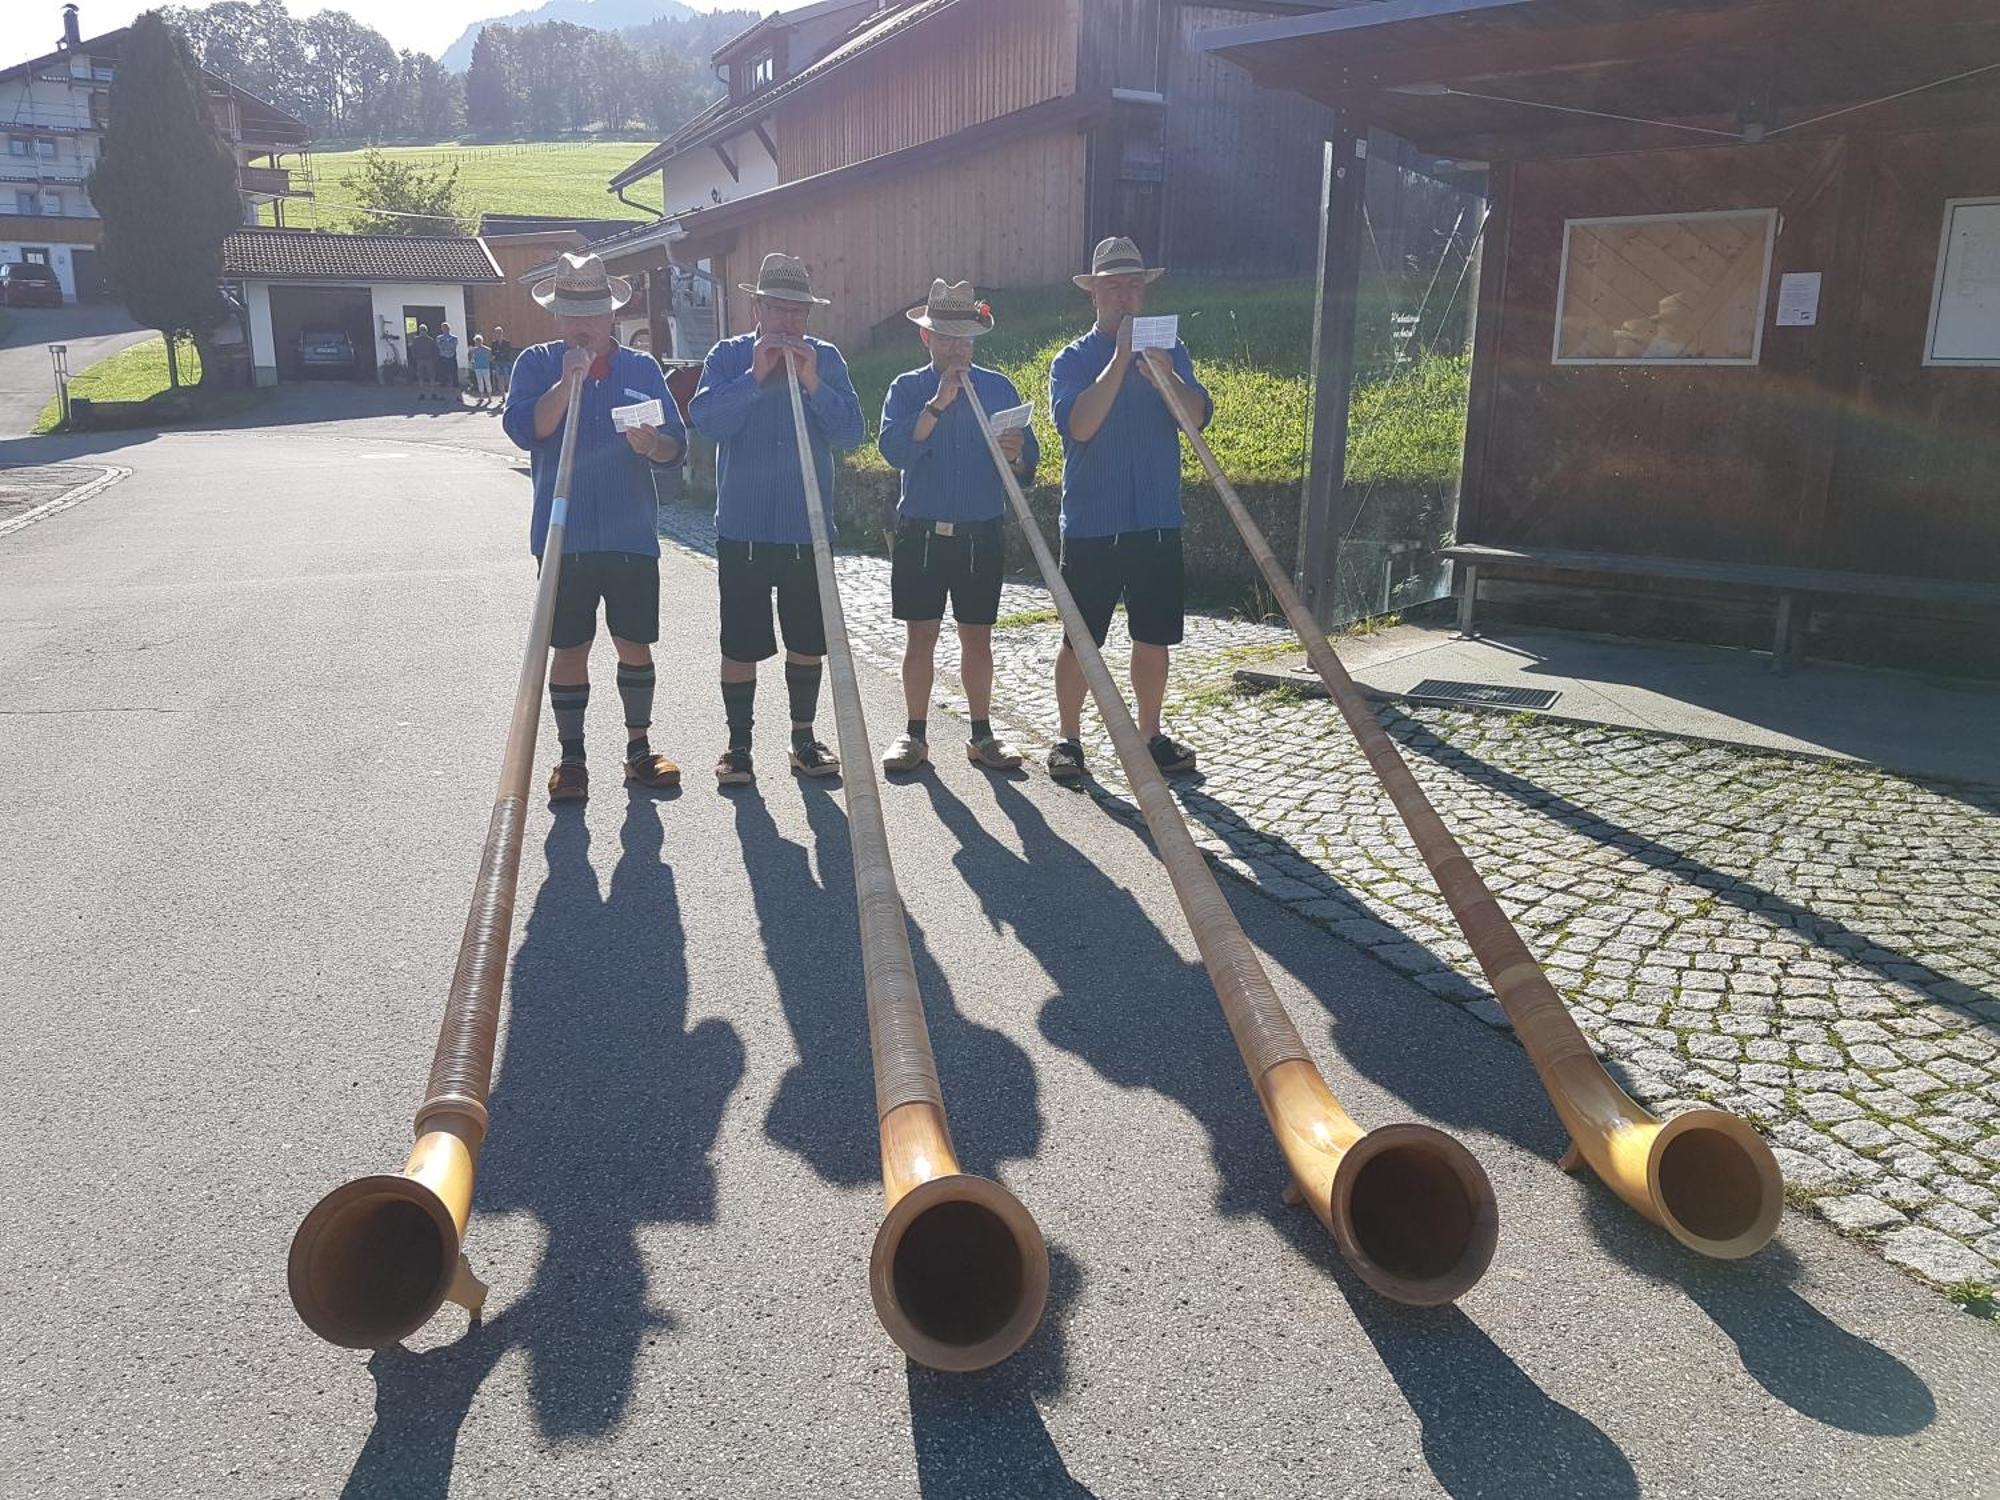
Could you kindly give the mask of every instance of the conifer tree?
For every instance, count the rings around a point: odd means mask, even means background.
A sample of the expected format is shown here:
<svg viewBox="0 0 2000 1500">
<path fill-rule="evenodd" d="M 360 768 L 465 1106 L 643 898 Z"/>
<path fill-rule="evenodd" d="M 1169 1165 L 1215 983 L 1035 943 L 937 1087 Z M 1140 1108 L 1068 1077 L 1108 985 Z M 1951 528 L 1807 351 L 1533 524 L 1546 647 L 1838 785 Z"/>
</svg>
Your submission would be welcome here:
<svg viewBox="0 0 2000 1500">
<path fill-rule="evenodd" d="M 235 157 L 208 113 L 199 75 L 183 39 L 154 11 L 139 16 L 121 41 L 100 158 L 88 181 L 88 193 L 102 221 L 101 251 L 107 280 L 138 324 L 160 330 L 167 340 L 170 384 L 179 387 L 176 340 L 192 335 L 200 348 L 227 309 L 219 290 L 223 238 L 245 222 Z M 204 360 L 204 384 L 215 376 L 220 360 Z"/>
</svg>

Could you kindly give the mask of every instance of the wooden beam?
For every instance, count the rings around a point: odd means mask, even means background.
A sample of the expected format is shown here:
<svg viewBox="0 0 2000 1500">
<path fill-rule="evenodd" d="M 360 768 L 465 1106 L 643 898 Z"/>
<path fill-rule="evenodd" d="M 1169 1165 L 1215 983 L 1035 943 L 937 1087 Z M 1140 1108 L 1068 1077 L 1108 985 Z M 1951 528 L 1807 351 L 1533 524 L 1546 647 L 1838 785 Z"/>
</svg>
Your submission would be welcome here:
<svg viewBox="0 0 2000 1500">
<path fill-rule="evenodd" d="M 1463 442 L 1455 535 L 1460 542 L 1480 540 L 1487 457 L 1495 397 L 1500 378 L 1499 353 L 1507 302 L 1513 165 L 1500 162 L 1489 171 L 1487 185 L 1487 215 L 1481 236 L 1476 267 L 1478 282 L 1474 311 L 1467 419 Z"/>
<path fill-rule="evenodd" d="M 740 174 L 736 164 L 725 150 L 721 142 L 712 142 L 712 149 L 721 161 L 733 181 L 740 181 Z"/>
<path fill-rule="evenodd" d="M 760 120 L 754 124 L 753 129 L 757 138 L 764 148 L 774 166 L 778 164 L 778 153 L 776 145 L 767 131 L 764 123 Z"/>
<path fill-rule="evenodd" d="M 1325 150 L 1322 178 L 1322 222 L 1313 341 L 1312 423 L 1309 466 L 1301 502 L 1296 582 L 1321 628 L 1331 628 L 1337 596 L 1337 569 L 1353 371 L 1366 171 L 1367 128 L 1342 115 Z"/>
</svg>

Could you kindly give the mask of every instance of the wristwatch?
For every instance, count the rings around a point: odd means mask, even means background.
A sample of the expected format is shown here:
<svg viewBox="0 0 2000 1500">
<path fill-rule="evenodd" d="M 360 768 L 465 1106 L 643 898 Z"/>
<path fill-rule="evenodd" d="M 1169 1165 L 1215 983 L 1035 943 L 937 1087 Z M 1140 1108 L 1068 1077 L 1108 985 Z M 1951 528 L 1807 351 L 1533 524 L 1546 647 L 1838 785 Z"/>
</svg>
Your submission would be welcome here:
<svg viewBox="0 0 2000 1500">
<path fill-rule="evenodd" d="M 931 403 L 927 402 L 924 409 L 935 418 L 942 418 L 946 410 Z"/>
</svg>

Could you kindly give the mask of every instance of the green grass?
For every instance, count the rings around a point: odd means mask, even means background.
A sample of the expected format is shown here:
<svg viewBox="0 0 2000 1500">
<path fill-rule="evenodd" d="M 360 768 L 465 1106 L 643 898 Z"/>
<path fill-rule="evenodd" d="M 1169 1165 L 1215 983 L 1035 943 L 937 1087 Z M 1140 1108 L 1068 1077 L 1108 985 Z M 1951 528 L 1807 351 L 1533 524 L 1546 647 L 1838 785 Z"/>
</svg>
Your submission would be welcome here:
<svg viewBox="0 0 2000 1500">
<path fill-rule="evenodd" d="M 1177 313 L 1200 375 L 1215 400 L 1216 417 L 1206 436 L 1225 472 L 1238 483 L 1296 484 L 1304 474 L 1310 434 L 1311 283 L 1174 278 L 1161 283 L 1150 298 L 1148 312 Z M 1466 361 L 1461 357 L 1432 356 L 1374 373 L 1356 386 L 1351 412 L 1348 477 L 1352 483 L 1437 481 L 1456 474 L 1466 398 Z M 991 298 L 999 326 L 979 344 L 979 362 L 1007 373 L 1036 411 L 1036 432 L 1044 449 L 1044 474 L 1060 462 L 1060 444 L 1047 412 L 1047 373 L 1054 356 L 1089 326 L 1090 304 L 1073 286 L 995 292 Z M 872 432 L 888 383 L 926 358 L 913 334 L 855 354 L 849 363 Z M 1188 450 L 1183 475 L 1191 486 L 1206 482 L 1199 460 Z M 884 468 L 880 455 L 867 448 L 850 461 L 861 467 Z M 1387 325 L 1387 306 L 1363 312 Z"/>
<path fill-rule="evenodd" d="M 995 629 L 1026 628 L 1057 621 L 1059 617 L 1058 611 L 1052 607 L 1012 612 L 998 616 L 994 625 Z"/>
<path fill-rule="evenodd" d="M 1975 1317 L 1989 1321 L 2000 1320 L 2000 1305 L 1996 1305 L 1995 1288 L 1981 1282 L 1967 1281 L 1956 1284 L 1947 1290 L 1948 1299 Z"/>
<path fill-rule="evenodd" d="M 102 402 L 144 402 L 165 396 L 170 391 L 165 341 L 158 334 L 92 365 L 71 377 L 70 396 Z M 199 411 L 203 417 L 213 417 L 239 410 L 262 398 L 263 391 L 230 391 L 204 401 Z M 191 341 L 180 344 L 178 362 L 182 393 L 191 397 L 202 372 L 199 355 Z M 53 399 L 40 411 L 33 433 L 44 434 L 56 430 L 59 420 L 59 407 Z"/>
<path fill-rule="evenodd" d="M 465 213 L 493 212 L 633 219 L 636 223 L 645 216 L 606 191 L 608 179 L 647 151 L 646 141 L 623 142 L 560 142 L 462 146 L 452 143 L 424 146 L 391 146 L 379 148 L 384 156 L 428 171 L 447 170 L 456 163 Z M 333 205 L 352 202 L 340 179 L 359 167 L 363 149 L 314 153 L 312 158 L 318 205 L 302 200 L 287 205 L 286 224 L 345 230 L 353 217 Z M 657 178 L 650 178 L 628 189 L 628 196 L 657 213 L 659 202 Z"/>
</svg>

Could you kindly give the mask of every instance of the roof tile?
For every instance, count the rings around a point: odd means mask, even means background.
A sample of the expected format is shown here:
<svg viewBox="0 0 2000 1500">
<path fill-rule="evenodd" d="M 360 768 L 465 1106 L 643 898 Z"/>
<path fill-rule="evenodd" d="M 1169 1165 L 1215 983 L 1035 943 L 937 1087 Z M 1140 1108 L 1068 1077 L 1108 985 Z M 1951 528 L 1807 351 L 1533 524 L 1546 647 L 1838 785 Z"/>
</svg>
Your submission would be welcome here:
<svg viewBox="0 0 2000 1500">
<path fill-rule="evenodd" d="M 247 229 L 229 233 L 223 244 L 224 276 L 251 279 L 431 282 L 463 284 L 500 282 L 503 278 L 483 242 L 475 237 L 437 237 L 384 234 L 340 234 L 301 230 Z"/>
</svg>

